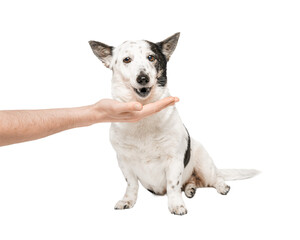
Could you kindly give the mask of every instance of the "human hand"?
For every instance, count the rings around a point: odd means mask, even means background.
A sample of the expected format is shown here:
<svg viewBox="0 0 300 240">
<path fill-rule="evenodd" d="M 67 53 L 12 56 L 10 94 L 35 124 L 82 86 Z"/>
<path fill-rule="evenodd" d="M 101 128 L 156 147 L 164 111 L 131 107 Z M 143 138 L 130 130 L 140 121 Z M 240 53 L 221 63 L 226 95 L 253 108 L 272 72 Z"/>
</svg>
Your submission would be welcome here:
<svg viewBox="0 0 300 240">
<path fill-rule="evenodd" d="M 158 112 L 169 106 L 173 105 L 180 100 L 176 97 L 167 97 L 156 102 L 147 104 L 143 106 L 142 104 L 137 102 L 133 102 L 125 103 L 110 99 L 103 99 L 98 102 L 92 106 L 93 110 L 94 120 L 96 122 L 136 122 L 142 119 Z"/>
<path fill-rule="evenodd" d="M 146 117 L 156 113 L 167 107 L 175 104 L 179 99 L 175 97 L 168 97 L 156 102 L 144 105 L 137 102 L 122 103 L 111 99 L 105 99 L 101 100 L 95 104 L 87 106 L 71 108 L 52 109 L 32 110 L 16 110 L 0 111 L 0 117 L 1 121 L 0 128 L 0 146 L 27 141 L 33 140 L 48 136 L 71 128 L 88 126 L 100 122 L 136 122 Z"/>
</svg>

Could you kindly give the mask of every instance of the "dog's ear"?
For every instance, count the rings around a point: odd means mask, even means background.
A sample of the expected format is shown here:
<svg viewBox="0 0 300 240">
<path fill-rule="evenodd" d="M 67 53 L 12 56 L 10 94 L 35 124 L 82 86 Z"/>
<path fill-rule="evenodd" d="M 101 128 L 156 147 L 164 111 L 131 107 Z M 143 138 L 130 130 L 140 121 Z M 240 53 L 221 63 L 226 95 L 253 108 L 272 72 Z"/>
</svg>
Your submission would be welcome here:
<svg viewBox="0 0 300 240">
<path fill-rule="evenodd" d="M 170 58 L 170 57 L 174 51 L 177 45 L 180 34 L 180 32 L 179 32 L 175 34 L 162 41 L 156 44 L 161 48 L 163 54 L 164 54 L 167 60 L 167 62 Z"/>
<path fill-rule="evenodd" d="M 110 64 L 112 59 L 113 51 L 114 48 L 111 46 L 109 46 L 100 42 L 94 41 L 89 41 L 89 43 L 92 49 L 94 54 L 103 62 L 106 67 L 110 68 Z"/>
</svg>

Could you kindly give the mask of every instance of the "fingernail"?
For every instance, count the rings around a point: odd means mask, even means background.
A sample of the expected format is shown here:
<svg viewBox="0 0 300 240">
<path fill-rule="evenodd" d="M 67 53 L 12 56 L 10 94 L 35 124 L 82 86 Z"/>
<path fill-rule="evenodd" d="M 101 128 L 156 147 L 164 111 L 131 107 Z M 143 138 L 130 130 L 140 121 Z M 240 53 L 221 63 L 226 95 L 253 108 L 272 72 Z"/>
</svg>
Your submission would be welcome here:
<svg viewBox="0 0 300 240">
<path fill-rule="evenodd" d="M 142 109 L 142 105 L 140 104 L 135 104 L 135 109 L 137 110 L 141 110 Z"/>
<path fill-rule="evenodd" d="M 175 97 L 175 102 L 179 102 L 181 100 L 177 97 Z"/>
</svg>

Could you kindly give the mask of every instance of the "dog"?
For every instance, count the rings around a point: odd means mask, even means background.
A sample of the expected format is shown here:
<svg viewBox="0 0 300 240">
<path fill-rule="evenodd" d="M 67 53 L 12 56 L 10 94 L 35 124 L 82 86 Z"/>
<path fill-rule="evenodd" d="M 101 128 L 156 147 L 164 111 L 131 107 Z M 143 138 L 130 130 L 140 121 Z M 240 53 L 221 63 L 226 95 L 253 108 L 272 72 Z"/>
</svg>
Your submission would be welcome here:
<svg viewBox="0 0 300 240">
<path fill-rule="evenodd" d="M 250 178 L 257 174 L 257 170 L 226 169 L 222 170 L 217 169 L 208 153 L 200 143 L 191 138 L 188 131 L 182 122 L 175 106 L 171 106 L 161 111 L 137 122 L 121 123 L 112 123 L 110 130 L 110 141 L 117 154 L 118 163 L 127 182 L 127 187 L 124 197 L 115 205 L 115 209 L 126 209 L 131 208 L 135 205 L 138 194 L 139 182 L 152 193 L 158 195 L 163 195 L 167 194 L 169 211 L 173 214 L 180 215 L 186 214 L 187 210 L 182 197 L 183 190 L 187 198 L 191 198 L 195 195 L 196 189 L 200 187 L 214 187 L 218 193 L 225 195 L 229 192 L 230 188 L 224 181 Z M 180 33 L 177 33 L 160 42 L 156 43 L 147 40 L 133 41 L 127 41 L 116 48 L 97 41 L 89 41 L 92 51 L 103 63 L 106 67 L 112 70 L 112 97 L 116 100 L 123 102 L 137 101 L 144 105 L 166 97 L 170 95 L 167 85 L 167 64 L 177 45 Z"/>
</svg>

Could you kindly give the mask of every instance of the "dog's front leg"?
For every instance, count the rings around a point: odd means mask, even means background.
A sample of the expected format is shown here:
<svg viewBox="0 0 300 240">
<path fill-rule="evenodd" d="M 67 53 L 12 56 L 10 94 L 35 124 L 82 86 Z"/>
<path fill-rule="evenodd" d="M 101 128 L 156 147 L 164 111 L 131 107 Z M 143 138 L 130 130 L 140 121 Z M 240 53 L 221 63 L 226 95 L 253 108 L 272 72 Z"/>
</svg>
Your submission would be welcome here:
<svg viewBox="0 0 300 240">
<path fill-rule="evenodd" d="M 135 205 L 137 198 L 139 185 L 138 184 L 138 180 L 136 176 L 136 175 L 133 174 L 131 170 L 127 168 L 122 164 L 121 165 L 119 160 L 119 165 L 127 182 L 127 187 L 126 192 L 122 200 L 118 201 L 116 205 L 115 204 L 115 209 L 119 210 L 120 209 L 126 209 L 131 208 Z"/>
<path fill-rule="evenodd" d="M 184 168 L 183 163 L 178 159 L 172 159 L 170 163 L 166 172 L 167 184 L 167 185 L 168 206 L 171 213 L 177 215 L 183 215 L 187 213 L 187 210 L 183 201 L 182 197 L 182 193 L 181 189 L 182 185 L 182 177 Z"/>
</svg>

